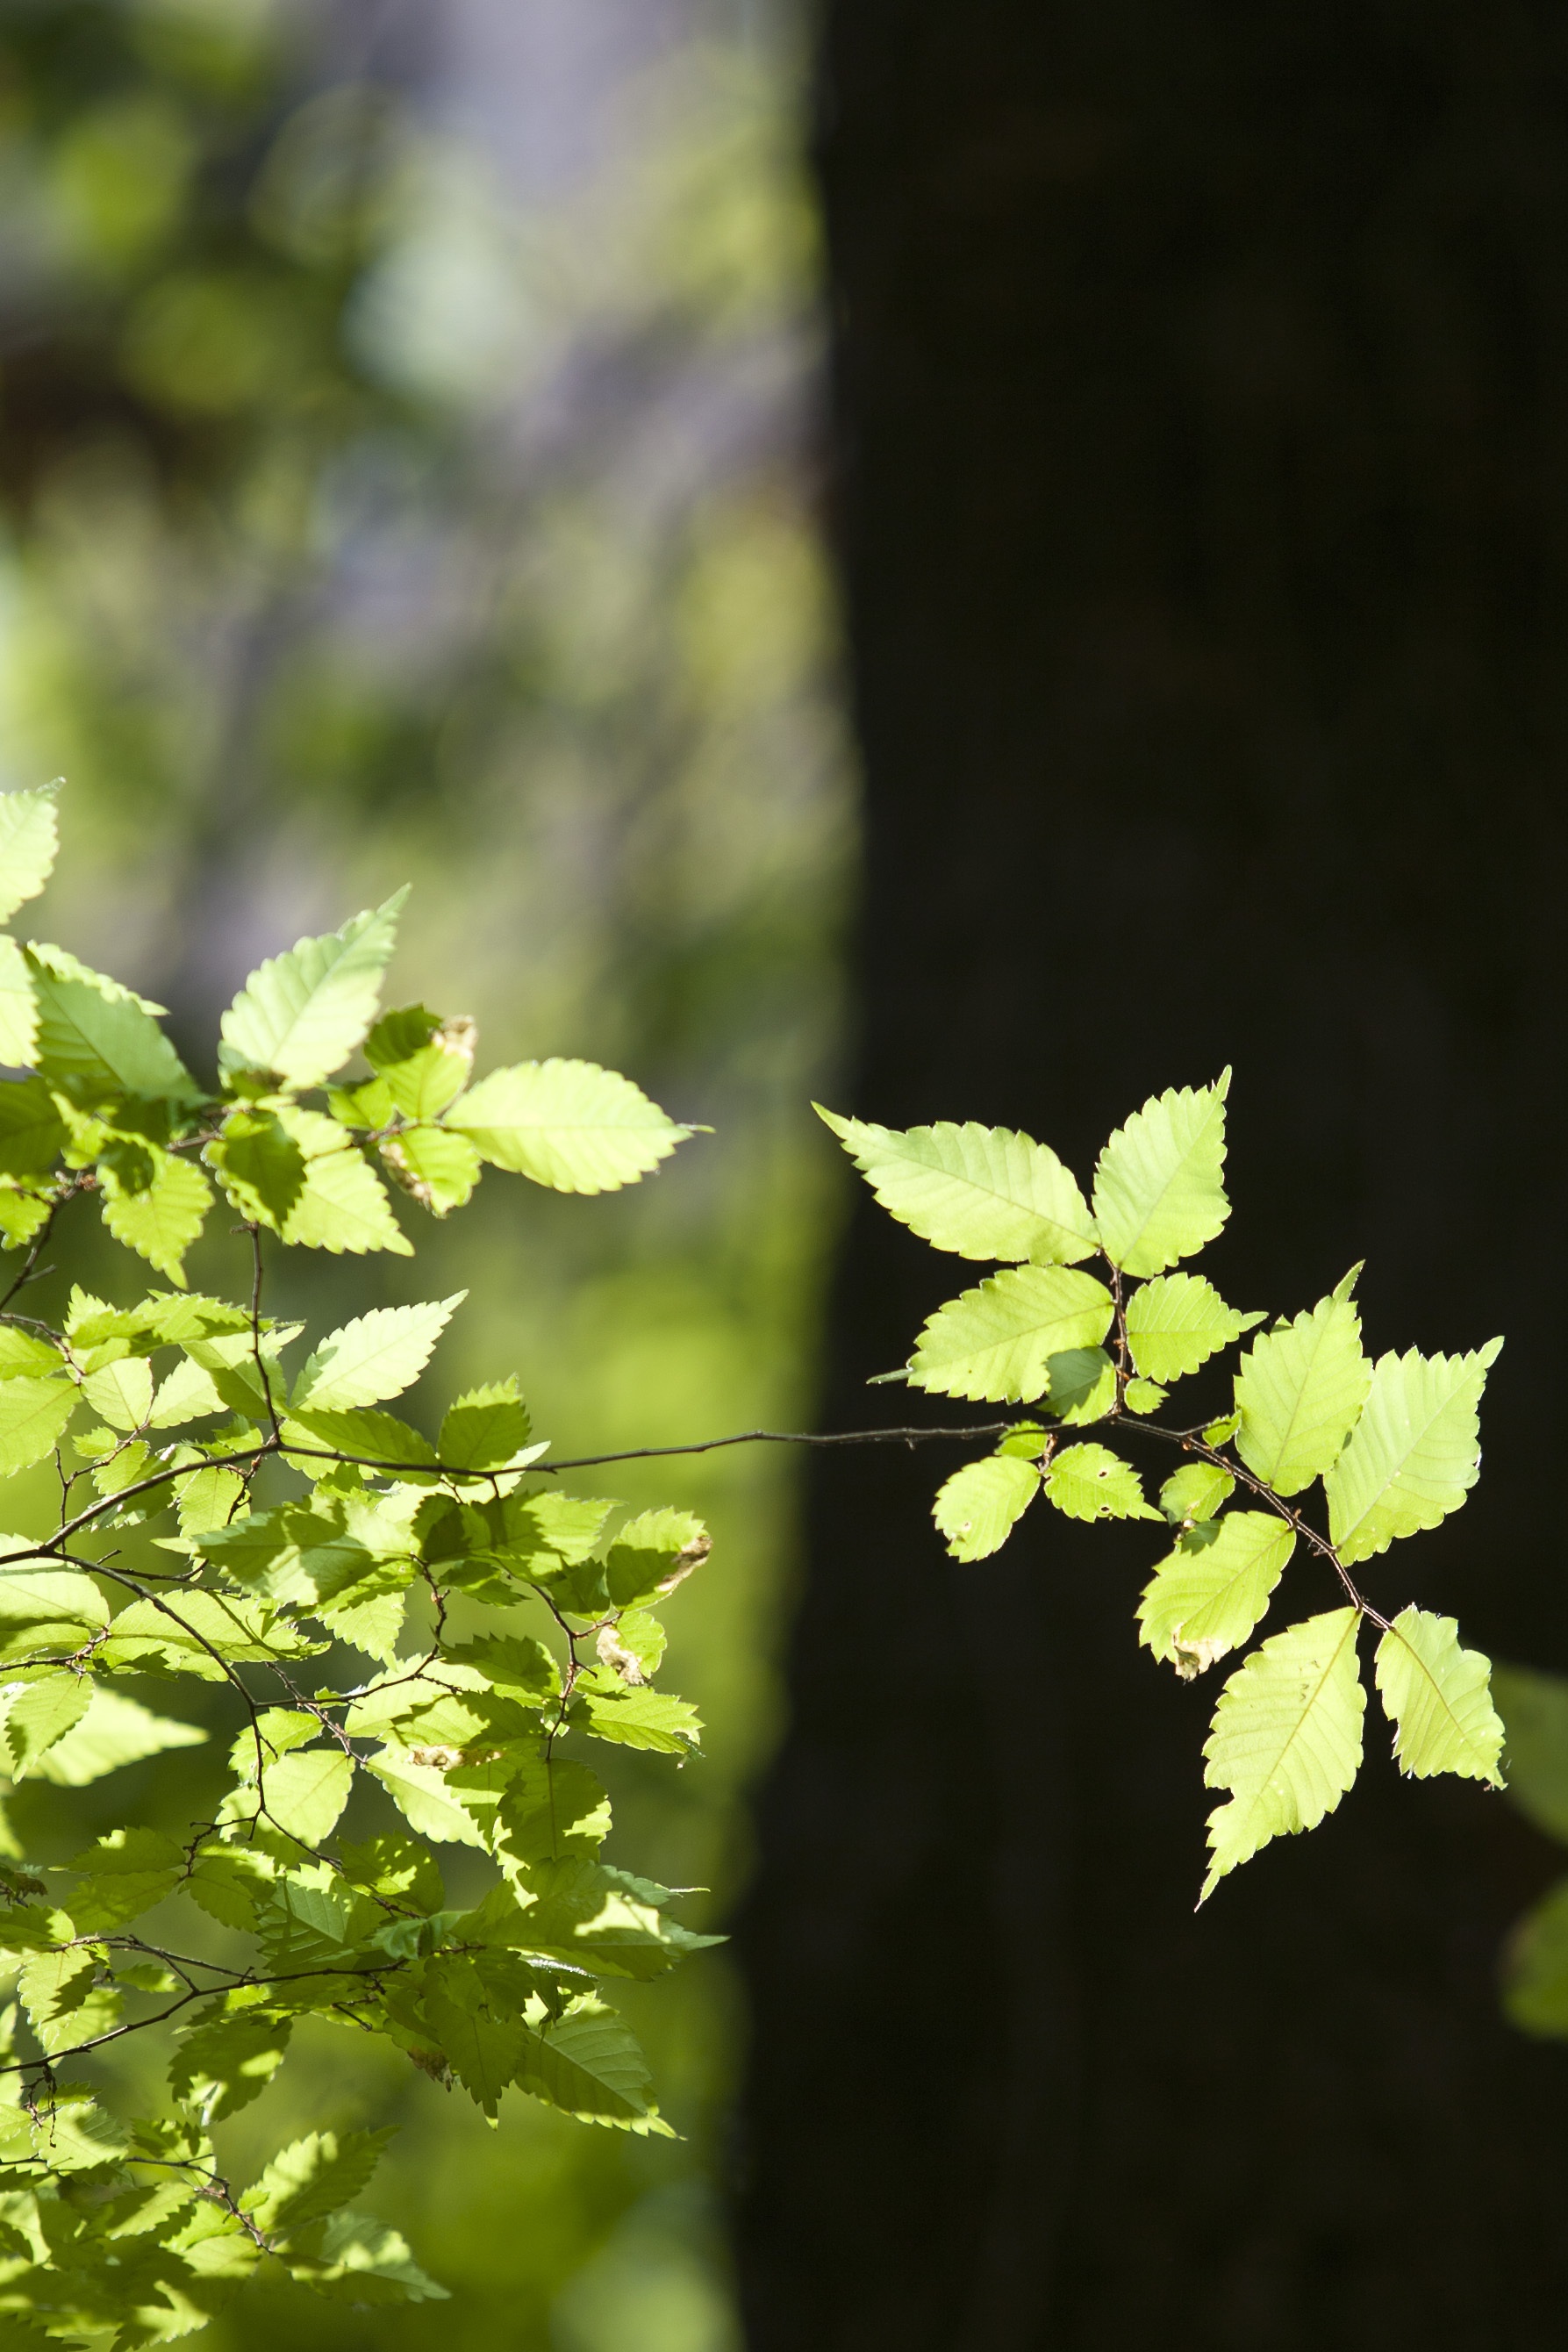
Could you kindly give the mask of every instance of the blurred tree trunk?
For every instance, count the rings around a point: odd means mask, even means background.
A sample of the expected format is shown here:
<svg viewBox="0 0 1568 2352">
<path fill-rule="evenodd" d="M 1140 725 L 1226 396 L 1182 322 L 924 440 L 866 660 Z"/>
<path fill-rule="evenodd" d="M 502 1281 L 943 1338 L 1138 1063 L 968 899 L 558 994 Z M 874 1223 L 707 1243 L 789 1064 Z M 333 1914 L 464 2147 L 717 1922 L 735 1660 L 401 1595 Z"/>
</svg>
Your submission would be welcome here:
<svg viewBox="0 0 1568 2352">
<path fill-rule="evenodd" d="M 1563 940 L 1568 931 L 1568 27 L 1546 3 L 1104 5 L 1104 0 L 839 0 L 826 24 L 821 89 L 834 313 L 838 523 L 868 796 L 857 1110 L 890 1123 L 970 1117 L 1044 1135 L 1086 1175 L 1103 1135 L 1148 1092 L 1234 1065 L 1231 1225 L 1217 1268 L 1238 1305 L 1295 1311 L 1362 1256 L 1369 1345 L 1456 1348 L 1506 1328 L 1479 1495 L 1445 1530 L 1375 1565 L 1374 1595 L 1458 1611 L 1469 1636 L 1500 1654 L 1568 1666 L 1556 1366 L 1564 1312 Z M 1568 2319 L 1568 2058 L 1502 2026 L 1493 1988 L 1499 1939 L 1561 1860 L 1475 1787 L 1398 1783 L 1373 1715 L 1363 1784 L 1316 1836 L 1268 1851 L 1197 1916 L 1208 1685 L 1182 1689 L 1134 1648 L 1130 1616 L 1152 1535 L 1033 1525 L 993 1567 L 945 1562 L 925 1514 L 943 1465 L 926 1455 L 831 1454 L 815 1465 L 811 1566 L 792 1652 L 792 1725 L 762 1807 L 760 1876 L 743 1928 L 757 2033 L 744 2124 L 741 2252 L 754 2352 L 1030 2352 L 1556 2347 Z M 923 1314 L 974 1271 L 936 1258 L 861 1200 L 838 1286 L 825 1426 L 888 1412 L 865 1376 L 903 1361 Z M 1297 1568 L 1296 1613 L 1333 1602 Z"/>
</svg>

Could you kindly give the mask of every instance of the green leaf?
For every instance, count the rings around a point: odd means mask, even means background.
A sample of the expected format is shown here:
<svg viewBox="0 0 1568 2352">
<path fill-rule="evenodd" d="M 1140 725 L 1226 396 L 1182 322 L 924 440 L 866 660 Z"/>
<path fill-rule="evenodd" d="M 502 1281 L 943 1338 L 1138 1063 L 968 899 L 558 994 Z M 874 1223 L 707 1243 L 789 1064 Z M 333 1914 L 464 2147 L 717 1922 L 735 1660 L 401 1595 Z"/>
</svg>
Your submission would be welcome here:
<svg viewBox="0 0 1568 2352">
<path fill-rule="evenodd" d="M 191 2103 L 199 2108 L 204 2128 L 245 2108 L 268 2086 L 286 2055 L 293 2027 L 292 2018 L 280 2018 L 250 2009 L 238 2011 L 206 2020 L 183 2038 L 169 2070 L 171 2088 L 176 2099 Z"/>
<path fill-rule="evenodd" d="M 1360 1612 L 1351 1606 L 1314 1617 L 1268 1639 L 1230 1678 L 1221 1694 L 1206 1748 L 1206 1785 L 1230 1791 L 1229 1801 L 1208 1817 L 1210 1864 L 1199 1901 L 1206 1900 L 1220 1879 L 1278 1835 L 1312 1829 L 1335 1808 L 1361 1766 L 1364 1697 L 1355 1655 Z"/>
<path fill-rule="evenodd" d="M 1040 1489 L 1040 1473 L 1034 1463 L 1008 1456 L 996 1456 L 964 1466 L 946 1480 L 936 1495 L 933 1514 L 938 1531 L 947 1538 L 948 1552 L 957 1560 L 973 1561 L 990 1556 L 1002 1547 L 1014 1526 Z"/>
<path fill-rule="evenodd" d="M 1156 1381 L 1168 1382 L 1196 1371 L 1206 1360 L 1263 1319 L 1260 1313 L 1241 1314 L 1228 1307 L 1205 1277 L 1186 1273 L 1157 1276 L 1135 1290 L 1126 1308 L 1126 1328 L 1132 1357 L 1140 1373 Z"/>
<path fill-rule="evenodd" d="M 275 1611 L 247 1600 L 202 1590 L 183 1589 L 162 1604 L 152 1600 L 134 1601 L 114 1620 L 108 1643 L 99 1655 L 106 1666 L 143 1672 L 188 1674 L 210 1681 L 225 1681 L 225 1664 L 292 1659 L 319 1654 L 324 1644 L 309 1642 Z"/>
<path fill-rule="evenodd" d="M 1288 1327 L 1260 1336 L 1242 1358 L 1235 1382 L 1238 1450 L 1243 1461 L 1281 1495 L 1293 1495 L 1332 1468 L 1364 1404 L 1373 1370 L 1362 1350 L 1359 1311 L 1351 1293 L 1359 1266 L 1310 1312 L 1298 1315 Z"/>
<path fill-rule="evenodd" d="M 19 1179 L 41 1178 L 50 1171 L 68 1139 L 68 1132 L 46 1081 L 35 1076 L 0 1086 L 0 1173 Z"/>
<path fill-rule="evenodd" d="M 514 1379 L 467 1391 L 455 1401 L 443 1418 L 436 1451 L 441 1463 L 452 1466 L 482 1470 L 504 1467 L 528 1444 L 531 1433 L 530 1416 Z"/>
<path fill-rule="evenodd" d="M 22 904 L 41 893 L 55 864 L 58 843 L 57 787 L 53 785 L 36 790 L 9 792 L 0 796 L 0 922 L 9 921 Z"/>
<path fill-rule="evenodd" d="M 397 1224 L 385 1187 L 341 1127 L 325 1115 L 290 1106 L 278 1112 L 281 1124 L 301 1148 L 306 1166 L 303 1186 L 281 1229 L 284 1241 L 291 1244 L 353 1255 L 382 1250 L 410 1256 L 413 1249 Z"/>
<path fill-rule="evenodd" d="M 1137 1612 L 1141 1639 L 1156 1658 L 1173 1664 L 1183 1680 L 1191 1679 L 1244 1642 L 1266 1612 L 1270 1598 L 1294 1550 L 1295 1536 L 1290 1525 L 1273 1513 L 1228 1512 L 1213 1524 L 1214 1540 L 1197 1546 L 1179 1542 L 1145 1589 Z"/>
<path fill-rule="evenodd" d="M 889 1213 L 935 1246 L 968 1258 L 1071 1264 L 1091 1255 L 1097 1244 L 1093 1223 L 1078 1185 L 1051 1150 L 1016 1131 L 945 1123 L 899 1131 L 835 1115 L 815 1104 L 818 1114 L 841 1140 Z"/>
<path fill-rule="evenodd" d="M 1095 1444 L 1081 1444 L 1065 1448 L 1054 1456 L 1045 1474 L 1044 1486 L 1049 1499 L 1068 1517 L 1086 1520 L 1113 1517 L 1158 1519 L 1161 1515 L 1145 1502 L 1136 1473 L 1109 1449 Z"/>
<path fill-rule="evenodd" d="M 605 1571 L 609 1600 L 617 1610 L 636 1606 L 668 1594 L 709 1557 L 712 1542 L 701 1521 L 689 1513 L 664 1509 L 642 1514 L 622 1526 L 606 1556 Z"/>
<path fill-rule="evenodd" d="M 456 1957 L 436 1962 L 424 1996 L 424 2012 L 450 2064 L 483 2112 L 494 2120 L 503 2094 L 511 2082 L 524 2053 L 528 2033 L 520 2014 L 497 2012 L 486 2000 L 485 1985 L 472 1959 Z"/>
<path fill-rule="evenodd" d="M 447 1790 L 443 1773 L 434 1766 L 418 1763 L 396 1747 L 389 1746 L 364 1760 L 363 1769 L 379 1779 L 417 1835 L 442 1842 L 485 1847 L 485 1833 L 461 1801 Z"/>
<path fill-rule="evenodd" d="M 234 1206 L 247 1219 L 280 1234 L 299 1200 L 306 1182 L 306 1163 L 300 1146 L 272 1111 L 246 1108 L 229 1113 L 219 1136 L 206 1145 L 204 1155 Z"/>
<path fill-rule="evenodd" d="M 651 2099 L 651 2079 L 645 2058 L 633 2035 L 615 2011 L 592 1999 L 575 2004 L 562 2019 L 528 2032 L 515 2078 L 519 2088 L 580 2119 L 673 2137 Z"/>
<path fill-rule="evenodd" d="M 75 1101 L 99 1102 L 127 1095 L 155 1100 L 198 1101 L 202 1093 L 153 1017 L 162 1010 L 105 976 L 91 971 L 64 950 L 34 943 L 25 950 L 37 1014 L 36 1060 L 41 1072 L 57 1079 Z"/>
<path fill-rule="evenodd" d="M 435 1120 L 468 1083 L 474 1063 L 475 1024 L 465 1017 L 444 1023 L 420 1004 L 390 1012 L 380 1020 L 365 1040 L 365 1057 L 384 1080 L 392 1104 L 407 1118 L 417 1123 Z"/>
<path fill-rule="evenodd" d="M 11 1702 L 5 1716 L 5 1741 L 12 1777 L 19 1780 L 30 1773 L 47 1750 L 86 1714 L 92 1689 L 87 1677 L 62 1671 L 26 1685 Z"/>
<path fill-rule="evenodd" d="M 77 1947 L 30 1953 L 23 1964 L 17 1989 L 29 2021 L 47 2053 L 54 2056 L 78 2042 L 91 2037 L 96 2021 L 84 2013 L 90 2000 L 101 1956 L 89 1947 Z"/>
<path fill-rule="evenodd" d="M 91 2095 L 80 2086 L 63 2086 L 55 2100 L 42 2105 L 31 2129 L 35 2154 L 54 2172 L 67 2175 L 89 2172 L 117 2163 L 128 2151 L 128 2137 L 123 2126 L 97 2105 Z"/>
<path fill-rule="evenodd" d="M 620 1187 L 650 1171 L 695 1130 L 672 1121 L 629 1080 L 593 1063 L 554 1059 L 495 1070 L 460 1098 L 444 1121 L 448 1128 L 470 1136 L 485 1160 L 557 1191 L 591 1194 Z"/>
<path fill-rule="evenodd" d="M 37 1057 L 37 1015 L 32 977 L 22 946 L 7 934 L 0 934 L 0 1066 L 14 1068 L 30 1068 Z"/>
<path fill-rule="evenodd" d="M 1098 1346 L 1109 1328 L 1114 1309 L 1111 1295 L 1094 1277 L 1071 1268 L 1028 1266 L 1004 1271 L 940 1308 L 925 1324 L 908 1368 L 910 1383 L 933 1392 L 979 1401 L 1030 1402 L 1042 1394 L 1048 1386 L 1050 1360 L 1061 1351 Z"/>
<path fill-rule="evenodd" d="M 125 1432 L 140 1430 L 152 1409 L 153 1395 L 153 1377 L 150 1362 L 143 1357 L 123 1357 L 88 1376 L 81 1384 L 81 1394 L 90 1408 L 116 1429 Z"/>
<path fill-rule="evenodd" d="M 306 1847 L 319 1848 L 340 1817 L 351 1790 L 354 1769 L 352 1759 L 336 1747 L 296 1750 L 267 1765 L 262 1787 L 266 1818 Z M 250 1818 L 243 1810 L 240 1818 Z"/>
<path fill-rule="evenodd" d="M 53 1453 L 77 1406 L 79 1392 L 68 1378 L 16 1378 L 0 1382 L 0 1477 L 31 1467 Z"/>
<path fill-rule="evenodd" d="M 405 1596 L 401 1592 L 380 1593 L 369 1600 L 318 1604 L 313 1613 L 333 1635 L 382 1664 L 391 1666 L 397 1659 L 406 1606 Z"/>
<path fill-rule="evenodd" d="M 1436 1526 L 1461 1504 L 1479 1475 L 1479 1403 L 1487 1373 L 1503 1344 L 1499 1338 L 1477 1352 L 1456 1358 L 1385 1355 L 1374 1370 L 1366 1403 L 1343 1451 L 1325 1478 L 1331 1535 L 1342 1560 L 1349 1565 L 1379 1554 L 1394 1540 Z"/>
<path fill-rule="evenodd" d="M 1211 1519 L 1233 1493 L 1236 1480 L 1222 1466 L 1197 1460 L 1180 1468 L 1162 1486 L 1159 1498 L 1162 1510 L 1173 1524 L 1188 1526 Z"/>
<path fill-rule="evenodd" d="M 46 1753 L 37 1768 L 37 1776 L 58 1786 L 82 1787 L 124 1766 L 169 1750 L 204 1744 L 209 1735 L 202 1727 L 154 1714 L 138 1703 L 101 1685 L 91 1689 L 89 1704 L 81 1719 Z"/>
<path fill-rule="evenodd" d="M 296 1089 L 319 1086 L 343 1064 L 366 1035 L 376 1013 L 382 977 L 394 945 L 397 918 L 407 894 L 405 888 L 378 909 L 359 914 L 334 934 L 300 940 L 290 951 L 262 963 L 221 1021 L 220 1065 L 229 1076 L 248 1073 L 273 1076 L 286 1087 Z"/>
<path fill-rule="evenodd" d="M 112 1831 L 73 1862 L 72 1868 L 86 1874 L 69 1896 L 71 1916 L 79 1934 L 93 1935 L 114 1931 L 166 1896 L 183 1875 L 184 1850 L 157 1829 L 137 1826 Z"/>
<path fill-rule="evenodd" d="M 60 1370 L 64 1360 L 60 1349 L 48 1341 L 35 1338 L 14 1325 L 0 1323 L 0 1382 L 22 1376 L 35 1376 Z"/>
<path fill-rule="evenodd" d="M 1095 1177 L 1094 1211 L 1102 1244 L 1113 1264 L 1133 1276 L 1155 1276 L 1203 1246 L 1219 1233 L 1230 1211 L 1221 1181 L 1225 1155 L 1225 1103 L 1231 1074 L 1228 1068 L 1212 1087 L 1170 1090 L 1148 1102 L 1111 1137 L 1101 1156 Z"/>
<path fill-rule="evenodd" d="M 183 1359 L 158 1387 L 152 1409 L 147 1418 L 149 1426 L 155 1429 L 172 1427 L 222 1412 L 224 1406 L 209 1374 L 189 1359 Z"/>
<path fill-rule="evenodd" d="M 361 2214 L 340 2212 L 292 2238 L 286 2257 L 290 2277 L 315 2294 L 357 2306 L 383 2307 L 421 2301 L 448 2299 L 447 2291 L 432 2280 L 413 2260 L 404 2239 L 397 2230 Z"/>
<path fill-rule="evenodd" d="M 1422 1779 L 1444 1771 L 1503 1786 L 1498 1767 L 1505 1728 L 1491 1702 L 1489 1660 L 1482 1654 L 1459 1647 L 1457 1621 L 1426 1612 L 1411 1605 L 1398 1614 L 1378 1645 L 1375 1676 L 1386 1713 L 1396 1727 L 1395 1756 L 1404 1772 Z"/>
<path fill-rule="evenodd" d="M 608 1834 L 612 1824 L 610 1801 L 601 1782 L 586 1766 L 551 1753 L 528 1759 L 507 1785 L 497 1809 L 497 1828 L 507 1857 L 517 1866 L 591 1855 Z"/>
<path fill-rule="evenodd" d="M 338 2210 L 367 2183 L 393 2132 L 389 2128 L 377 2131 L 313 2132 L 280 2151 L 239 2200 L 243 2210 L 268 2235 L 286 2238 L 304 2225 Z"/>
<path fill-rule="evenodd" d="M 1158 1383 L 1140 1379 L 1132 1379 L 1127 1381 L 1124 1393 L 1124 1403 L 1129 1412 L 1138 1415 L 1152 1415 L 1166 1402 L 1168 1391 Z"/>
<path fill-rule="evenodd" d="M 699 1746 L 702 1723 L 695 1706 L 670 1694 L 625 1685 L 611 1669 L 596 1668 L 580 1676 L 575 1687 L 569 1718 L 597 1738 L 635 1748 L 683 1758 Z"/>
<path fill-rule="evenodd" d="M 1501 1664 L 1492 1668 L 1492 1696 L 1505 1724 L 1509 1794 L 1520 1811 L 1548 1834 L 1568 1844 L 1568 1677 Z"/>
<path fill-rule="evenodd" d="M 100 1591 L 87 1575 L 72 1570 L 54 1570 L 28 1564 L 24 1568 L 0 1571 L 0 1654 L 8 1661 L 54 1650 L 73 1652 L 109 1623 L 109 1610 Z M 0 1544 L 13 1547 L 7 1557 L 21 1558 L 26 1540 L 23 1537 L 0 1538 Z"/>
<path fill-rule="evenodd" d="M 1104 1417 L 1116 1404 L 1116 1376 L 1114 1364 L 1103 1348 L 1068 1349 L 1053 1354 L 1048 1360 L 1047 1410 L 1066 1425 L 1084 1425 Z"/>
<path fill-rule="evenodd" d="M 448 1319 L 468 1294 L 462 1290 L 441 1301 L 372 1310 L 329 1334 L 305 1364 L 289 1401 L 291 1412 L 308 1406 L 317 1411 L 372 1405 L 402 1393 L 419 1379 Z"/>
<path fill-rule="evenodd" d="M 153 1181 L 143 1191 L 126 1191 L 111 1170 L 103 1169 L 103 1222 L 116 1241 L 138 1253 L 182 1288 L 186 1284 L 182 1264 L 185 1254 L 200 1234 L 213 1200 L 212 1189 L 195 1164 L 160 1150 L 153 1155 Z"/>
<path fill-rule="evenodd" d="M 0 1180 L 0 1248 L 9 1250 L 30 1244 L 47 1223 L 52 1203 L 48 1198 L 19 1190 L 8 1180 Z"/>
<path fill-rule="evenodd" d="M 1568 2037 L 1568 1879 L 1559 1882 L 1516 1926 L 1505 1952 L 1503 1966 L 1503 2003 L 1511 2021 L 1523 2031 L 1542 2037 Z"/>
<path fill-rule="evenodd" d="M 337 1411 L 291 1412 L 282 1424 L 285 1449 L 309 1448 L 408 1469 L 428 1467 L 436 1462 L 435 1451 L 419 1433 L 393 1415 L 362 1408 Z M 331 1465 L 307 1454 L 295 1463 L 308 1476 L 322 1475 Z"/>
<path fill-rule="evenodd" d="M 477 1148 L 468 1136 L 437 1125 L 411 1126 L 380 1142 L 382 1162 L 401 1189 L 438 1217 L 467 1203 L 481 1176 L 481 1160 Z"/>
<path fill-rule="evenodd" d="M 246 1496 L 245 1481 L 237 1472 L 223 1467 L 199 1468 L 177 1484 L 177 1511 L 182 1537 L 193 1539 L 229 1524 Z"/>
</svg>

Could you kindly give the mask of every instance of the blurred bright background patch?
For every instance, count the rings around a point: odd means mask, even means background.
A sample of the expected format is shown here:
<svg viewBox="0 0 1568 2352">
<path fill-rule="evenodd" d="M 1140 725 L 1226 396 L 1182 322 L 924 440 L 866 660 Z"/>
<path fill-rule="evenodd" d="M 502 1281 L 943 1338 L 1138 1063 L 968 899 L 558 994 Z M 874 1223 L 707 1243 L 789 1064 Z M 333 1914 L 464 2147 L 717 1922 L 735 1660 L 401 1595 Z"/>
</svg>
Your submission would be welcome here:
<svg viewBox="0 0 1568 2352">
<path fill-rule="evenodd" d="M 837 953 L 853 838 L 827 588 L 813 517 L 814 226 L 800 149 L 801 26 L 772 0 L 0 0 L 0 786 L 68 776 L 65 865 L 47 903 L 49 933 L 167 1003 L 189 1053 L 256 961 L 413 880 L 392 994 L 478 1018 L 486 1062 L 573 1053 L 623 1067 L 673 1112 L 715 1128 L 638 1192 L 593 1203 L 495 1186 L 419 1256 L 289 1270 L 295 1305 L 319 1323 L 344 1307 L 470 1286 L 431 1398 L 515 1369 L 559 1451 L 654 1444 L 810 1415 L 812 1348 L 836 1180 L 806 1109 L 836 1050 Z M 719 2217 L 727 2099 L 744 2030 L 731 1970 L 719 1954 L 630 2002 L 681 2140 L 636 2140 L 514 2104 L 495 2134 L 472 2107 L 319 2026 L 317 2060 L 230 2126 L 236 2160 L 312 2120 L 401 2125 L 374 2199 L 455 2294 L 439 2311 L 357 2315 L 281 2293 L 241 2305 L 204 2339 L 217 2347 L 451 2345 L 454 2352 L 727 2352 L 737 2342 Z M 605 1492 L 703 1511 L 716 1537 L 713 1565 L 671 1608 L 675 1683 L 706 1718 L 706 1757 L 681 1771 L 631 1759 L 614 1790 L 622 1849 L 665 1883 L 712 1889 L 687 1915 L 720 1920 L 747 1867 L 745 1795 L 777 1732 L 776 1636 L 793 1539 L 791 1465 L 759 1451 L 618 1471 Z"/>
</svg>

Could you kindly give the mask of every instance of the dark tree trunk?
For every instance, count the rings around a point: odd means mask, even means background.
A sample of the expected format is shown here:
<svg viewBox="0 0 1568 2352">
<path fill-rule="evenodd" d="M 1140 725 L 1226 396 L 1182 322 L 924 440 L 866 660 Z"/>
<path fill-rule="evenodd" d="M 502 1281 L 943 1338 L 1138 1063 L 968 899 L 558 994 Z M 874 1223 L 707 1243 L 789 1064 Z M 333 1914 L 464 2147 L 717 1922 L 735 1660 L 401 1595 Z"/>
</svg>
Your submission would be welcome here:
<svg viewBox="0 0 1568 2352">
<path fill-rule="evenodd" d="M 825 30 L 822 131 L 835 317 L 840 530 L 868 797 L 858 1110 L 894 1125 L 942 1117 L 1021 1125 L 1087 1171 L 1104 1132 L 1149 1092 L 1233 1065 L 1231 1220 L 1216 1267 L 1238 1304 L 1295 1311 L 1361 1258 L 1369 1345 L 1454 1348 L 1510 1333 L 1487 1406 L 1487 1473 L 1463 1514 L 1369 1570 L 1374 1596 L 1457 1610 L 1469 1637 L 1500 1654 L 1568 1665 L 1560 1443 L 1568 1134 L 1563 1087 L 1568 729 L 1568 16 L 1546 1 L 838 0 Z M 1269 1850 L 1196 1916 L 1211 1681 L 1184 1689 L 1133 1646 L 1130 1615 L 1152 1534 L 1033 1525 L 990 1567 L 946 1563 L 926 1517 L 937 1461 L 847 1454 L 816 1465 L 810 1573 L 792 1652 L 792 1726 L 763 1805 L 761 1874 L 743 1927 L 757 2032 L 745 2119 L 741 2249 L 754 2352 L 1294 2352 L 1556 2350 L 1568 2326 L 1568 2053 L 1523 2042 L 1499 2021 L 1493 1971 L 1507 1924 L 1559 1864 L 1501 1801 L 1468 1784 L 1400 1784 L 1373 1706 L 1363 1782 L 1320 1832 Z M 866 1376 L 903 1360 L 923 1314 L 974 1271 L 936 1256 L 862 1201 L 838 1289 L 827 1421 L 867 1418 Z M 1298 1565 L 1297 1614 L 1334 1599 Z"/>
</svg>

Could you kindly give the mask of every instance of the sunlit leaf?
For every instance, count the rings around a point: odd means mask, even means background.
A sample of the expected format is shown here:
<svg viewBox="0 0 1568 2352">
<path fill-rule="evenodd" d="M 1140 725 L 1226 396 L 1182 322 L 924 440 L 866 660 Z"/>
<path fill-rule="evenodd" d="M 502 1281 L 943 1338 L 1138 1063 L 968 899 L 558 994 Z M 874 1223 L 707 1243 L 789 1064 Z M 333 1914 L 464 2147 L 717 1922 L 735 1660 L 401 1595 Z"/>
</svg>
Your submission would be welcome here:
<svg viewBox="0 0 1568 2352">
<path fill-rule="evenodd" d="M 1349 1607 L 1312 1618 L 1266 1640 L 1230 1678 L 1222 1692 L 1206 1748 L 1206 1783 L 1231 1794 L 1208 1818 L 1210 1864 L 1199 1900 L 1207 1899 L 1220 1879 L 1275 1837 L 1313 1828 L 1336 1807 L 1360 1769 L 1364 1698 L 1355 1652 L 1360 1613 Z"/>
<path fill-rule="evenodd" d="M 593 1063 L 552 1059 L 493 1071 L 458 1100 L 444 1122 L 449 1129 L 469 1136 L 485 1160 L 559 1191 L 593 1194 L 634 1181 L 655 1167 L 694 1129 L 671 1120 L 629 1080 Z"/>
</svg>

